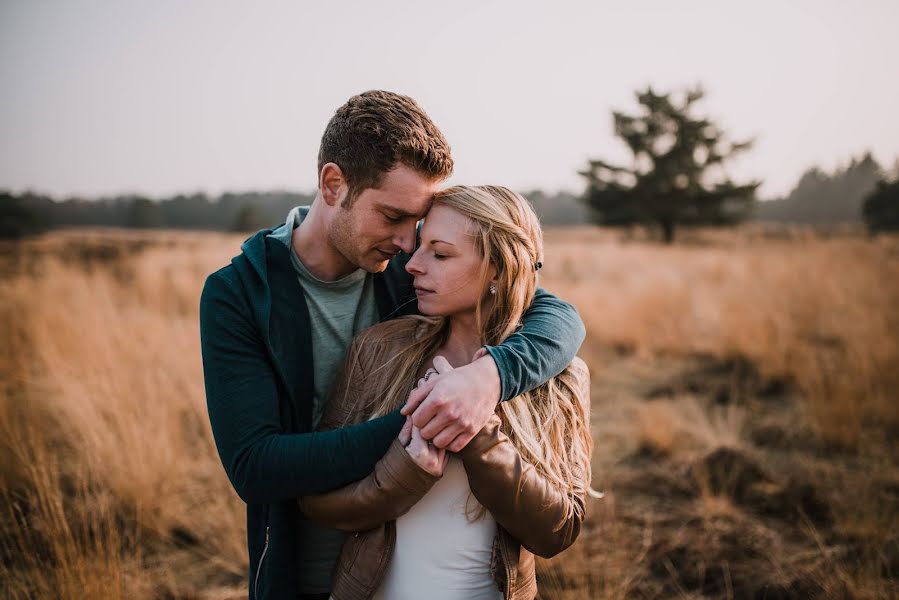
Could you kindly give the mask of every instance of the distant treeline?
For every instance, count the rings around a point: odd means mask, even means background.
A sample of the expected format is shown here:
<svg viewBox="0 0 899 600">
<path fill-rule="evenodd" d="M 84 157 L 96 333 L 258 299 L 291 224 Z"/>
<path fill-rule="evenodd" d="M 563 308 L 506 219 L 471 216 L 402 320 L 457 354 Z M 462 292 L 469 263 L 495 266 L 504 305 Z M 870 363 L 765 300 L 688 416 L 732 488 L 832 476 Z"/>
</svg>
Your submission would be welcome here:
<svg viewBox="0 0 899 600">
<path fill-rule="evenodd" d="M 756 203 L 754 218 L 761 221 L 774 221 L 824 225 L 840 223 L 860 223 L 863 217 L 862 206 L 866 197 L 872 192 L 884 175 L 882 168 L 869 152 L 858 158 L 853 158 L 846 166 L 829 173 L 815 167 L 808 169 L 800 178 L 793 190 L 783 199 Z"/>
<path fill-rule="evenodd" d="M 282 222 L 293 206 L 311 204 L 315 195 L 288 191 L 227 193 L 214 197 L 201 193 L 157 199 L 136 195 L 126 195 L 92 200 L 80 198 L 56 200 L 48 196 L 29 192 L 16 195 L 5 191 L 0 191 L 0 216 L 3 222 L 1 237 L 13 237 L 57 227 L 80 226 L 92 226 L 221 230 L 228 231 L 251 231 Z M 587 222 L 587 210 L 577 197 L 567 193 L 547 194 L 541 191 L 526 192 L 545 225 L 569 225 Z"/>
<path fill-rule="evenodd" d="M 94 199 L 72 198 L 61 200 L 33 192 L 17 194 L 0 190 L 0 237 L 16 237 L 57 227 L 78 226 L 98 226 L 144 228 L 200 229 L 226 231 L 250 231 L 282 222 L 292 207 L 312 203 L 313 194 L 284 191 L 230 193 L 213 196 L 200 193 L 162 198 L 151 198 L 139 195 L 124 195 Z M 793 190 L 783 199 L 755 203 L 751 218 L 762 221 L 777 221 L 824 225 L 849 222 L 856 223 L 862 221 L 862 207 L 865 197 L 874 190 L 884 173 L 877 161 L 868 153 L 829 173 L 817 168 L 808 169 Z M 539 190 L 524 191 L 545 226 L 585 224 L 591 222 L 590 210 L 580 196 L 566 192 L 549 193 Z"/>
<path fill-rule="evenodd" d="M 11 218 L 27 221 L 21 226 L 35 230 L 72 226 L 94 226 L 248 231 L 282 222 L 291 208 L 298 205 L 311 203 L 313 195 L 285 191 L 234 193 L 227 193 L 214 197 L 201 193 L 157 199 L 136 195 L 126 195 L 96 199 L 72 198 L 58 201 L 48 196 L 29 192 L 18 195 L 0 191 L 0 213 L 5 221 Z"/>
</svg>

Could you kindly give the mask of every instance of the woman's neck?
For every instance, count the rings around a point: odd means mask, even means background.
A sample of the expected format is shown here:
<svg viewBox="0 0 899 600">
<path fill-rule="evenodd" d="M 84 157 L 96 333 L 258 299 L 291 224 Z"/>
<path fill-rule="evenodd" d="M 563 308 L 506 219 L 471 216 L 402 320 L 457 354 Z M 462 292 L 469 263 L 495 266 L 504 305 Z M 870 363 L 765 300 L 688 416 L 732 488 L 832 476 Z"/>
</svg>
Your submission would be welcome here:
<svg viewBox="0 0 899 600">
<path fill-rule="evenodd" d="M 481 337 L 474 312 L 454 315 L 449 318 L 449 332 L 447 340 L 437 353 L 445 356 L 454 368 L 469 364 L 473 356 L 482 345 Z"/>
</svg>

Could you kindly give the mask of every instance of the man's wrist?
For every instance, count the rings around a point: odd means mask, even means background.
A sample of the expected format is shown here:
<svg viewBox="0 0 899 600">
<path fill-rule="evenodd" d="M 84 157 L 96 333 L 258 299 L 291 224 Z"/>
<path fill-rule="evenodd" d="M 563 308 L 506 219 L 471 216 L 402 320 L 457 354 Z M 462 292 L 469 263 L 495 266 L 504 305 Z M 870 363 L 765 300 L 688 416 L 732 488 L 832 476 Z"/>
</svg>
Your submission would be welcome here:
<svg viewBox="0 0 899 600">
<path fill-rule="evenodd" d="M 497 404 L 503 400 L 501 393 L 502 388 L 500 378 L 498 366 L 493 358 L 489 353 L 475 361 L 475 367 L 476 365 L 486 380 L 494 383 L 492 392 L 494 397 L 494 403 Z"/>
</svg>

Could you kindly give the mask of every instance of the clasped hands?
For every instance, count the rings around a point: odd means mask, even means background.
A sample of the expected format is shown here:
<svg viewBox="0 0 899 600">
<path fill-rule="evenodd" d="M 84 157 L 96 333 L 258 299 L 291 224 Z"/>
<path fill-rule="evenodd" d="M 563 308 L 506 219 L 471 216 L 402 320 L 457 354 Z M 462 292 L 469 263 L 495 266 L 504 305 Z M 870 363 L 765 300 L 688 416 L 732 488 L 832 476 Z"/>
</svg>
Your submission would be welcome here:
<svg viewBox="0 0 899 600">
<path fill-rule="evenodd" d="M 500 392 L 499 374 L 495 362 L 484 349 L 480 349 L 474 356 L 470 364 L 454 369 L 443 356 L 434 357 L 433 364 L 436 374 L 420 379 L 401 412 L 407 419 L 398 437 L 415 462 L 428 473 L 437 476 L 441 475 L 448 459 L 448 452 L 459 452 L 478 433 L 495 411 Z"/>
</svg>

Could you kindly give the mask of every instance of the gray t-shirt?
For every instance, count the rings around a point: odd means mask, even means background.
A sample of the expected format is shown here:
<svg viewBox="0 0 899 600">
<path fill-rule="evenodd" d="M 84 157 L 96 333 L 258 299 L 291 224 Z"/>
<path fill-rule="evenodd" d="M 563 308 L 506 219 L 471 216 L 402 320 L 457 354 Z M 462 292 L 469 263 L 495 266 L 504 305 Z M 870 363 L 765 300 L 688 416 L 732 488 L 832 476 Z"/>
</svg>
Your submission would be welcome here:
<svg viewBox="0 0 899 600">
<path fill-rule="evenodd" d="M 336 281 L 322 281 L 309 272 L 293 249 L 291 241 L 293 231 L 308 213 L 308 207 L 297 207 L 290 212 L 284 225 L 274 230 L 269 236 L 283 242 L 290 250 L 291 261 L 303 290 L 310 317 L 314 379 L 313 428 L 319 423 L 332 382 L 354 335 L 379 321 L 372 275 L 360 269 Z M 330 591 L 330 576 L 339 554 L 345 535 L 337 530 L 317 525 L 301 516 L 298 525 L 300 543 L 299 550 L 298 575 L 301 593 L 321 593 Z"/>
</svg>

